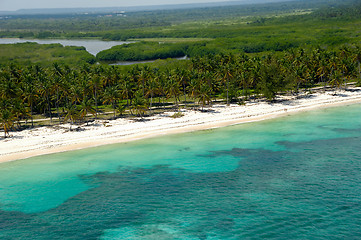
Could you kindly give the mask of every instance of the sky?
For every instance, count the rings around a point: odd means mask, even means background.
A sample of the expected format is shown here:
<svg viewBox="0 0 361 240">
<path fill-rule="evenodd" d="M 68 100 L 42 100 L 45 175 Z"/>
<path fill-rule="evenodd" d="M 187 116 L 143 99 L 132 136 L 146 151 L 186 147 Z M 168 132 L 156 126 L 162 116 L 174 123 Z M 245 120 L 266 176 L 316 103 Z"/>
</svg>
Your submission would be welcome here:
<svg viewBox="0 0 361 240">
<path fill-rule="evenodd" d="M 75 8 L 82 7 L 86 8 L 91 7 L 125 7 L 132 6 L 153 5 L 176 4 L 197 3 L 216 2 L 227 1 L 225 0 L 132 0 L 134 1 L 126 0 L 0 0 L 0 11 L 12 11 L 20 9 L 48 8 Z"/>
</svg>

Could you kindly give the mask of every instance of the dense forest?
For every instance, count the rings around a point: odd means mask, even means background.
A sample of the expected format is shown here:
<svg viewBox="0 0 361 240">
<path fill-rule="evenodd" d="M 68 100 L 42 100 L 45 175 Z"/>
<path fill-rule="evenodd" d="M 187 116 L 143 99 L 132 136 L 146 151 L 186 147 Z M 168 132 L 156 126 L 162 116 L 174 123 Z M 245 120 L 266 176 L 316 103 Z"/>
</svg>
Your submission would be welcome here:
<svg viewBox="0 0 361 240">
<path fill-rule="evenodd" d="M 0 66 L 5 65 L 9 63 L 14 63 L 22 65 L 30 65 L 36 63 L 41 63 L 44 65 L 50 65 L 54 62 L 62 63 L 75 64 L 82 64 L 86 63 L 93 64 L 96 62 L 96 58 L 92 55 L 83 47 L 67 46 L 65 47 L 60 44 L 39 44 L 31 42 L 25 42 L 27 43 L 7 44 L 0 44 Z"/>
<path fill-rule="evenodd" d="M 238 16 L 232 7 L 224 7 L 223 11 L 216 9 L 197 9 L 189 11 L 190 15 L 182 20 L 179 16 L 188 13 L 183 10 L 177 10 L 134 13 L 136 18 L 114 16 L 109 18 L 83 17 L 76 19 L 73 30 L 67 23 L 75 19 L 58 17 L 51 20 L 31 17 L 0 20 L 1 36 L 34 37 L 98 37 L 106 39 L 137 39 L 135 43 L 117 46 L 99 53 L 96 58 L 85 51 L 84 47 L 64 47 L 59 44 L 43 45 L 29 43 L 0 46 L 0 124 L 6 137 L 10 130 L 31 127 L 35 125 L 68 122 L 74 124 L 100 118 L 115 118 L 121 116 L 142 116 L 156 113 L 167 107 L 202 108 L 216 101 L 243 104 L 248 98 L 263 98 L 273 102 L 278 94 L 289 93 L 296 94 L 314 87 L 346 88 L 348 82 L 357 80 L 360 85 L 361 47 L 360 43 L 361 5 L 356 1 L 346 1 L 341 4 L 336 1 L 296 1 L 271 5 L 259 5 L 261 14 L 251 12 L 252 5 L 246 7 L 250 15 Z M 109 66 L 108 61 L 142 60 L 185 56 L 191 57 L 186 60 L 167 60 L 129 66 Z M 135 21 L 126 28 L 121 27 L 123 21 Z M 80 32 L 76 28 L 81 26 L 92 30 Z M 153 20 L 144 23 L 140 16 Z M 204 17 L 213 11 L 215 16 Z M 33 121 L 44 117 L 46 121 Z M 39 24 L 35 30 L 34 25 L 38 20 Z M 114 24 L 114 28 L 105 24 Z M 174 19 L 169 17 L 175 13 Z M 94 25 L 102 25 L 97 29 Z M 267 6 L 274 6 L 267 10 Z"/>
<path fill-rule="evenodd" d="M 161 59 L 181 57 L 187 55 L 187 49 L 190 44 L 180 43 L 169 43 L 147 42 L 138 42 L 136 43 L 126 44 L 115 46 L 108 50 L 105 50 L 97 54 L 97 59 L 100 61 L 133 61 L 146 60 Z"/>
<path fill-rule="evenodd" d="M 246 53 L 257 53 L 288 50 L 293 48 L 315 46 L 333 47 L 343 44 L 360 44 L 359 31 L 361 16 L 361 7 L 360 3 L 336 8 L 332 7 L 315 10 L 311 13 L 295 14 L 278 17 L 274 16 L 267 18 L 258 18 L 254 19 L 250 22 L 246 22 L 239 20 L 220 22 L 205 23 L 196 25 L 193 23 L 185 23 L 167 28 L 157 29 L 151 28 L 147 30 L 132 30 L 119 32 L 107 33 L 103 37 L 107 39 L 117 40 L 134 39 L 143 40 L 141 39 L 155 38 L 153 43 L 137 43 L 132 45 L 115 47 L 109 50 L 105 50 L 98 55 L 98 60 L 103 61 L 144 60 L 172 57 L 177 57 L 186 55 L 191 57 L 196 56 L 204 56 L 210 54 L 230 53 L 237 54 L 241 52 Z M 206 39 L 202 41 L 193 41 L 168 43 L 164 46 L 163 39 L 172 38 L 193 39 L 191 38 Z M 153 49 L 149 52 L 145 49 Z"/>
<path fill-rule="evenodd" d="M 46 31 L 52 35 L 47 37 L 64 36 L 70 37 L 72 33 L 77 33 L 102 36 L 103 32 L 110 31 L 115 31 L 120 32 L 127 29 L 132 30 L 136 29 L 149 30 L 149 27 L 161 27 L 177 25 L 184 23 L 217 22 L 241 20 L 250 20 L 264 18 L 272 18 L 281 16 L 299 14 L 304 11 L 311 12 L 316 11 L 313 17 L 325 14 L 325 10 L 330 11 L 331 7 L 336 7 L 341 11 L 351 5 L 359 5 L 359 0 L 346 0 L 342 1 L 334 0 L 295 0 L 276 3 L 237 5 L 188 9 L 163 10 L 145 11 L 138 11 L 122 13 L 114 12 L 104 13 L 74 14 L 64 15 L 60 14 L 56 15 L 48 15 L 44 14 L 36 15 L 12 15 L 4 17 L 0 19 L 0 28 L 3 33 L 3 36 L 12 32 L 13 36 L 20 36 L 27 33 L 27 38 L 31 35 L 38 38 L 41 31 Z"/>
<path fill-rule="evenodd" d="M 100 15 L 96 14 L 64 15 L 46 16 L 48 15 L 9 16 L 0 18 L 0 37 L 41 38 L 101 38 L 105 40 L 125 40 L 137 38 L 173 37 L 222 38 L 237 37 L 257 31 L 256 26 L 266 26 L 278 24 L 296 24 L 295 30 L 303 25 L 299 25 L 300 20 L 311 26 L 310 21 L 315 25 L 322 24 L 323 18 L 333 18 L 335 23 L 342 18 L 343 20 L 358 19 L 360 15 L 359 1 L 355 0 L 338 1 L 334 0 L 303 0 L 277 3 L 218 7 L 214 8 L 205 8 L 130 12 L 123 14 L 112 13 Z M 267 31 L 267 28 L 258 30 Z M 252 25 L 248 27 L 244 25 Z"/>
</svg>

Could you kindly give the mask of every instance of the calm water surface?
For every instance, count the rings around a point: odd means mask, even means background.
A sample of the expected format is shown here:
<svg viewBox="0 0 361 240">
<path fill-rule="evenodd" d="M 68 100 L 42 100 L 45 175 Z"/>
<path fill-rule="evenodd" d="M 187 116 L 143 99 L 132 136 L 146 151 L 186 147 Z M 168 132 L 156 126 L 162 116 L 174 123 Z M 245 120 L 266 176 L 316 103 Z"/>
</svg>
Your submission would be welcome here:
<svg viewBox="0 0 361 240">
<path fill-rule="evenodd" d="M 174 135 L 128 143 L 44 156 L 7 163 L 0 165 L 0 239 L 297 239 L 360 239 L 361 230 L 361 104 L 352 106 L 324 109 L 272 120 L 192 133 Z"/>
<path fill-rule="evenodd" d="M 113 41 L 89 40 L 73 40 L 51 39 L 47 39 L 43 40 L 37 39 L 29 39 L 7 38 L 0 38 L 0 44 L 11 44 L 15 43 L 34 42 L 41 44 L 48 44 L 59 43 L 64 46 L 84 46 L 88 52 L 95 56 L 99 52 L 104 50 L 109 49 L 114 46 L 119 45 L 130 43 L 131 42 Z"/>
</svg>

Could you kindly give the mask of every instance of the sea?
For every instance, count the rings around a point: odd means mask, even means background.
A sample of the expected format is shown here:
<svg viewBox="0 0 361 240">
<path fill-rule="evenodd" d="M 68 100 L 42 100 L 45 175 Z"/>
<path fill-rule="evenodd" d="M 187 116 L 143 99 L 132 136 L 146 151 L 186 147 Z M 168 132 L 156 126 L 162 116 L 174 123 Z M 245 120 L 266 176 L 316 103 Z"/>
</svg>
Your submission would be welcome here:
<svg viewBox="0 0 361 240">
<path fill-rule="evenodd" d="M 189 240 L 228 239 L 361 239 L 361 104 L 320 109 L 269 120 L 195 132 L 169 135 L 125 143 L 41 156 L 0 164 L 0 239 L 47 239 L 118 239 L 141 240 L 185 239 Z"/>
</svg>

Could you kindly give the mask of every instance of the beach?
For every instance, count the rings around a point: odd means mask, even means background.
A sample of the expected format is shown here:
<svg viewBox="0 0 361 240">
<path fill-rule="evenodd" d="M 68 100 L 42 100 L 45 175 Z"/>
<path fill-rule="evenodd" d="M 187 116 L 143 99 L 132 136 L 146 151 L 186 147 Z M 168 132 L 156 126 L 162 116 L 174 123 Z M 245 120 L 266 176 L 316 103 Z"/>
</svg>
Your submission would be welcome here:
<svg viewBox="0 0 361 240">
<path fill-rule="evenodd" d="M 176 118 L 172 117 L 175 112 L 166 112 L 149 117 L 134 119 L 119 118 L 115 120 L 98 120 L 87 125 L 85 124 L 72 127 L 77 130 L 70 131 L 70 125 L 66 124 L 50 127 L 41 127 L 10 133 L 12 138 L 0 138 L 0 162 L 4 162 L 27 158 L 35 156 L 79 149 L 117 143 L 126 142 L 168 134 L 172 134 L 217 128 L 231 125 L 264 120 L 296 113 L 313 109 L 358 103 L 361 103 L 361 88 L 350 88 L 346 91 L 331 91 L 288 96 L 279 96 L 276 101 L 271 103 L 259 100 L 253 100 L 247 101 L 244 105 L 232 104 L 228 106 L 224 104 L 217 104 L 204 108 L 204 111 L 194 110 L 189 106 L 185 109 L 180 110 L 183 116 Z"/>
</svg>

